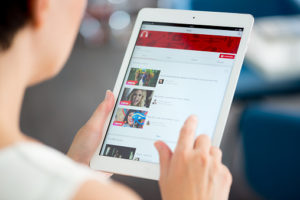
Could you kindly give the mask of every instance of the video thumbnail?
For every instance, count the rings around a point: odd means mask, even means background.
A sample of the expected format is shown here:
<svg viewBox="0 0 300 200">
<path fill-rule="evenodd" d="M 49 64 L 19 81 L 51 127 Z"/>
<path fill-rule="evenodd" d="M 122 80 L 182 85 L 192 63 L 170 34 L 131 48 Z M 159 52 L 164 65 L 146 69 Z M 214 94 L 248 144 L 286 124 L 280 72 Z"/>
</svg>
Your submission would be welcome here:
<svg viewBox="0 0 300 200">
<path fill-rule="evenodd" d="M 153 91 L 151 90 L 133 89 L 129 88 L 125 88 L 120 102 L 121 105 L 133 106 L 140 107 L 144 107 L 149 108 L 152 98 L 153 94 Z"/>
<path fill-rule="evenodd" d="M 134 156 L 136 149 L 134 148 L 120 146 L 112 145 L 107 144 L 105 148 L 104 153 L 103 155 L 106 156 L 118 158 L 128 159 L 132 160 L 134 157 Z"/>
<path fill-rule="evenodd" d="M 124 109 L 118 108 L 117 113 L 116 111 L 115 119 L 113 123 L 114 126 L 118 126 L 136 128 L 143 128 L 145 122 L 146 116 L 148 112 L 146 111 L 137 110 L 129 109 Z"/>
<path fill-rule="evenodd" d="M 160 70 L 147 69 L 137 68 L 131 68 L 128 79 L 126 83 L 128 85 L 135 85 L 142 86 L 155 87 L 157 83 L 158 78 L 160 73 Z"/>
</svg>

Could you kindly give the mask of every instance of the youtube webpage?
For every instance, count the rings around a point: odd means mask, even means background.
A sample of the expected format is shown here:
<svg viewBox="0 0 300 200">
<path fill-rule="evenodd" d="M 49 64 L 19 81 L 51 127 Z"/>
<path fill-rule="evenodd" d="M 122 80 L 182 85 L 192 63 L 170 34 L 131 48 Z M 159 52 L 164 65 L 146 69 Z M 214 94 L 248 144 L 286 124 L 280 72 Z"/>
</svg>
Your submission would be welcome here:
<svg viewBox="0 0 300 200">
<path fill-rule="evenodd" d="M 143 22 L 136 43 L 116 104 L 100 154 L 106 156 L 145 162 L 159 163 L 158 153 L 154 147 L 154 141 L 161 140 L 166 142 L 173 151 L 176 145 L 180 130 L 186 118 L 192 114 L 197 115 L 199 122 L 196 134 L 207 134 L 212 138 L 220 111 L 226 89 L 235 60 L 243 30 L 242 28 L 186 25 Z"/>
</svg>

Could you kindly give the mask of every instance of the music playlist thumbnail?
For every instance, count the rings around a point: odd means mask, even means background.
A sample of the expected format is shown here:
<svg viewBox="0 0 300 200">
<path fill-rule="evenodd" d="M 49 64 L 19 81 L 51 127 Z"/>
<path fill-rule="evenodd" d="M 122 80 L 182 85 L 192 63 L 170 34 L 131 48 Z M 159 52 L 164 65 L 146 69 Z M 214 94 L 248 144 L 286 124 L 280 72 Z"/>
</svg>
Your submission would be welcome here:
<svg viewBox="0 0 300 200">
<path fill-rule="evenodd" d="M 128 159 L 132 160 L 134 157 L 135 152 L 136 150 L 135 148 L 120 146 L 107 144 L 104 151 L 104 156 L 106 156 L 118 158 Z"/>
<path fill-rule="evenodd" d="M 118 108 L 117 112 L 116 113 L 115 118 L 113 122 L 113 125 L 116 126 L 126 127 L 135 128 L 143 128 L 146 118 L 146 116 L 148 112 L 146 111 L 130 109 L 126 109 Z"/>
<path fill-rule="evenodd" d="M 142 86 L 155 87 L 157 83 L 158 78 L 160 73 L 160 70 L 149 69 L 139 68 L 131 68 L 128 79 L 126 83 L 128 85 L 135 85 Z"/>
<path fill-rule="evenodd" d="M 153 91 L 151 90 L 136 89 L 130 88 L 125 88 L 122 95 L 120 102 L 120 105 L 133 106 L 140 107 L 144 107 L 149 108 L 153 95 Z"/>
</svg>

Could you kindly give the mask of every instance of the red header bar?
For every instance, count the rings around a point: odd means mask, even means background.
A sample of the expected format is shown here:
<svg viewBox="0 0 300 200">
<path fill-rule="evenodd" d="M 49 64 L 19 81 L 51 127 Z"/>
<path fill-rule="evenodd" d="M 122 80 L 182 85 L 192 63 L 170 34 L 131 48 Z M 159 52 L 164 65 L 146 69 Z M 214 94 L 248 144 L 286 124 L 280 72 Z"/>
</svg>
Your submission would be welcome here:
<svg viewBox="0 0 300 200">
<path fill-rule="evenodd" d="M 159 47 L 163 48 L 182 49 L 189 50 L 204 51 L 224 53 L 229 53 L 236 54 L 239 46 L 240 41 L 241 37 L 225 36 L 213 35 L 195 34 L 174 32 L 152 31 L 145 30 L 141 30 L 138 37 L 136 45 L 138 46 Z"/>
</svg>

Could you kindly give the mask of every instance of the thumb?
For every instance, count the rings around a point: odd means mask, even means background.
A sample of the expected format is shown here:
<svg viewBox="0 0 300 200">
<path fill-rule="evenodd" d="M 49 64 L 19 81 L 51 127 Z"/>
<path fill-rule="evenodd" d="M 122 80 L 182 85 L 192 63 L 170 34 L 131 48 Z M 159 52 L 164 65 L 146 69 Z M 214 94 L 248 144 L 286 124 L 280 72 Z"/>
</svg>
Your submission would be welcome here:
<svg viewBox="0 0 300 200">
<path fill-rule="evenodd" d="M 159 154 L 160 164 L 160 178 L 165 177 L 167 175 L 171 159 L 173 154 L 171 150 L 165 143 L 161 141 L 158 141 L 154 144 Z"/>
<path fill-rule="evenodd" d="M 109 90 L 108 91 L 107 89 L 106 94 L 104 101 L 99 105 L 90 118 L 87 123 L 88 125 L 95 128 L 94 130 L 98 130 L 102 131 L 104 124 L 108 117 L 114 106 L 114 103 L 115 101 L 113 93 Z"/>
</svg>

